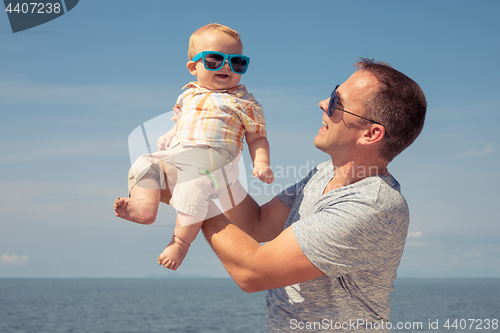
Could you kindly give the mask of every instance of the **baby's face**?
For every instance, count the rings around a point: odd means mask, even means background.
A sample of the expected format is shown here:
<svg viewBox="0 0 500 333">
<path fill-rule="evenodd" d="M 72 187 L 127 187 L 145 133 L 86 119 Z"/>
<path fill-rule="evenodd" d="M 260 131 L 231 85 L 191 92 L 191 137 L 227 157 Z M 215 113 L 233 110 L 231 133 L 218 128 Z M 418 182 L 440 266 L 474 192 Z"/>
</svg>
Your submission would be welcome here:
<svg viewBox="0 0 500 333">
<path fill-rule="evenodd" d="M 208 89 L 215 90 L 220 90 L 233 88 L 239 84 L 242 75 L 234 73 L 227 62 L 219 71 L 210 71 L 205 68 L 203 62 L 203 58 L 195 62 L 189 61 L 187 65 L 191 73 L 196 76 L 199 85 Z M 241 42 L 222 32 L 211 31 L 206 33 L 198 38 L 195 55 L 203 51 L 214 51 L 229 54 L 242 54 L 243 48 Z"/>
</svg>

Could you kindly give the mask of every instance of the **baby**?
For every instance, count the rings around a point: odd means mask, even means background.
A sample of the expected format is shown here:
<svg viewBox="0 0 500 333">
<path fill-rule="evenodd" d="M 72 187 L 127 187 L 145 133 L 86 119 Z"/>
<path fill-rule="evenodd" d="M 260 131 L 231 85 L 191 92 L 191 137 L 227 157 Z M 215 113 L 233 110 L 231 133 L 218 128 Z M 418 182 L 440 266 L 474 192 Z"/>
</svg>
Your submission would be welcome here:
<svg viewBox="0 0 500 333">
<path fill-rule="evenodd" d="M 234 200 L 230 188 L 238 179 L 238 162 L 245 138 L 254 164 L 253 174 L 265 183 L 273 182 L 273 174 L 270 168 L 269 145 L 266 135 L 265 121 L 261 105 L 256 102 L 252 94 L 247 92 L 245 86 L 239 84 L 242 75 L 246 72 L 250 59 L 242 55 L 243 47 L 239 34 L 231 28 L 218 24 L 208 24 L 194 32 L 190 38 L 187 68 L 198 80 L 183 87 L 188 89 L 180 95 L 174 108 L 173 120 L 177 123 L 170 131 L 158 139 L 158 152 L 139 157 L 129 171 L 129 198 L 116 198 L 114 206 L 116 216 L 141 224 L 150 224 L 155 221 L 160 201 L 171 204 L 178 212 L 172 240 L 158 258 L 158 264 L 175 271 L 181 264 L 191 243 L 195 239 L 208 212 L 208 200 L 214 198 L 229 197 L 234 207 Z"/>
</svg>

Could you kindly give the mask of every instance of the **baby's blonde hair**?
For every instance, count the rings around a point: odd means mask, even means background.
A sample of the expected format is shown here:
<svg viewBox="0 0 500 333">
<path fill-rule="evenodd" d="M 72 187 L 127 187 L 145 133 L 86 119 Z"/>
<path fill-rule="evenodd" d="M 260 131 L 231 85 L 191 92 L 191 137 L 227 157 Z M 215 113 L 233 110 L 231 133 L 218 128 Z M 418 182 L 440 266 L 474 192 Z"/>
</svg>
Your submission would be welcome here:
<svg viewBox="0 0 500 333">
<path fill-rule="evenodd" d="M 241 38 L 239 34 L 234 30 L 226 26 L 216 23 L 212 23 L 204 26 L 196 30 L 191 36 L 189 41 L 188 57 L 190 61 L 196 54 L 196 43 L 199 37 L 205 33 L 210 31 L 214 31 L 226 33 L 228 35 L 241 43 Z"/>
</svg>

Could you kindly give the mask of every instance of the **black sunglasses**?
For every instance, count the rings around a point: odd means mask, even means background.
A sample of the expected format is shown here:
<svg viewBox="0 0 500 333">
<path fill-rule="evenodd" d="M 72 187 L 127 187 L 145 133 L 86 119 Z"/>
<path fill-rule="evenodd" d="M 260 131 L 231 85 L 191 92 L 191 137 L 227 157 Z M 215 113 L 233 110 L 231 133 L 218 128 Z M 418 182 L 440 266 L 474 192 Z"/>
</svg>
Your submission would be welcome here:
<svg viewBox="0 0 500 333">
<path fill-rule="evenodd" d="M 358 115 L 353 113 L 337 107 L 338 101 L 337 93 L 336 92 L 339 86 L 338 84 L 333 91 L 330 98 L 329 105 L 327 111 L 327 116 L 330 117 L 332 116 L 335 110 L 339 110 L 344 112 L 350 114 L 368 121 L 374 124 L 377 124 L 383 126 L 385 128 L 385 126 L 375 121 Z M 385 129 L 385 138 L 390 139 L 390 137 Z"/>
</svg>

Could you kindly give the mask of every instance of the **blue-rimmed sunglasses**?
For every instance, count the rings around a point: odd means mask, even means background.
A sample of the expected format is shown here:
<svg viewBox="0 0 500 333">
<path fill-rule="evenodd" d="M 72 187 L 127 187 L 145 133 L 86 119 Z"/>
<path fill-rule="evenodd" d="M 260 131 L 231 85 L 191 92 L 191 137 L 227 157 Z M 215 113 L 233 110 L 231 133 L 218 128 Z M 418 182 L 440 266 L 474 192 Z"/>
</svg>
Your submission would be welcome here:
<svg viewBox="0 0 500 333">
<path fill-rule="evenodd" d="M 243 74 L 247 71 L 250 60 L 250 58 L 239 54 L 232 54 L 230 55 L 219 52 L 211 51 L 204 51 L 199 53 L 192 58 L 192 61 L 195 62 L 202 58 L 205 68 L 210 71 L 217 71 L 221 69 L 225 64 L 227 59 L 229 64 L 232 71 L 237 74 Z"/>
<path fill-rule="evenodd" d="M 335 110 L 339 110 L 346 113 L 350 114 L 368 121 L 372 123 L 380 125 L 384 127 L 384 130 L 385 126 L 375 121 L 358 115 L 353 113 L 337 107 L 338 101 L 338 97 L 336 92 L 339 86 L 338 84 L 333 91 L 330 98 L 329 105 L 327 111 L 327 116 L 330 117 L 332 116 Z M 387 132 L 387 130 L 385 130 L 385 138 L 390 139 L 390 137 Z"/>
</svg>

